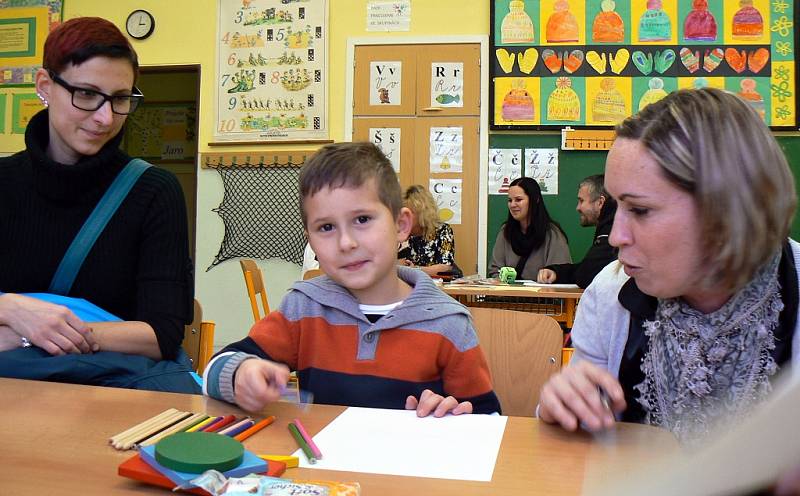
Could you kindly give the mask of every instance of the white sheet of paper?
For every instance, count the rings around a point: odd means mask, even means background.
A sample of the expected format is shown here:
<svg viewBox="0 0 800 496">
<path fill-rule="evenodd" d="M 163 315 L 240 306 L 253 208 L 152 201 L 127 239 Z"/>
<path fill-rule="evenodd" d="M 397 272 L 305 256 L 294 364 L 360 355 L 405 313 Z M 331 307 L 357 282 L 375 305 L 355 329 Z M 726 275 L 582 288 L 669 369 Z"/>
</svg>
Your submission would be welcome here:
<svg viewBox="0 0 800 496">
<path fill-rule="evenodd" d="M 493 415 L 468 415 L 418 418 L 414 411 L 350 407 L 312 438 L 324 457 L 314 465 L 310 465 L 300 449 L 292 455 L 299 457 L 301 467 L 368 473 L 477 481 L 491 481 L 494 468 L 508 417 Z"/>
<path fill-rule="evenodd" d="M 522 282 L 524 286 L 539 287 L 547 289 L 547 288 L 556 289 L 573 289 L 578 290 L 581 288 L 575 284 L 564 284 L 556 283 L 550 284 L 544 283 L 540 283 L 530 280 L 518 280 L 515 282 Z"/>
</svg>

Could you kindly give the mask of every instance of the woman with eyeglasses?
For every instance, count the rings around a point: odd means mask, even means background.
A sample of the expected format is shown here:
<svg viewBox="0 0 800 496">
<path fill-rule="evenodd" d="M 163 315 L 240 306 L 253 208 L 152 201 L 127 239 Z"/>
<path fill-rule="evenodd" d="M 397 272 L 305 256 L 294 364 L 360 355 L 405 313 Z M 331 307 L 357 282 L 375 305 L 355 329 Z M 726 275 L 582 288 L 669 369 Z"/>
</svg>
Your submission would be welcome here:
<svg viewBox="0 0 800 496">
<path fill-rule="evenodd" d="M 137 54 L 118 28 L 105 19 L 86 17 L 67 20 L 51 33 L 45 42 L 43 66 L 35 75 L 36 92 L 46 108 L 32 118 L 25 132 L 25 150 L 0 160 L 0 232 L 4 233 L 0 250 L 0 351 L 33 346 L 52 356 L 110 351 L 147 357 L 157 360 L 174 358 L 179 351 L 185 326 L 192 318 L 193 285 L 188 246 L 187 220 L 183 193 L 177 180 L 170 172 L 149 166 L 135 182 L 84 258 L 66 296 L 85 299 L 123 321 L 83 321 L 70 308 L 25 295 L 31 293 L 53 293 L 54 276 L 74 238 L 115 179 L 131 159 L 119 150 L 124 122 L 144 98 L 135 86 L 138 70 Z"/>
</svg>

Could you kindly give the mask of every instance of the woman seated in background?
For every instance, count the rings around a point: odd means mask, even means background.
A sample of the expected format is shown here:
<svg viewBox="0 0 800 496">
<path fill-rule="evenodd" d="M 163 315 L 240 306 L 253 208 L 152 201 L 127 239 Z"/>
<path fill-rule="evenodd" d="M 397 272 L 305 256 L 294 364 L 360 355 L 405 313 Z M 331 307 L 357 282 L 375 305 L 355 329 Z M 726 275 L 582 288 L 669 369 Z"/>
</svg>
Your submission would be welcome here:
<svg viewBox="0 0 800 496">
<path fill-rule="evenodd" d="M 413 215 L 413 224 L 410 236 L 407 241 L 407 247 L 402 247 L 398 255 L 402 265 L 418 267 L 432 277 L 438 277 L 442 272 L 455 277 L 461 277 L 460 271 L 455 263 L 455 244 L 453 230 L 448 224 L 439 221 L 437 204 L 430 193 L 423 185 L 412 185 L 404 192 L 404 206 L 410 209 Z"/>
<path fill-rule="evenodd" d="M 551 219 L 544 203 L 539 185 L 534 179 L 527 177 L 520 177 L 511 182 L 508 192 L 508 202 L 509 214 L 506 222 L 497 237 L 492 254 L 488 277 L 497 277 L 501 267 L 507 266 L 516 268 L 517 279 L 536 280 L 539 270 L 544 266 L 572 262 L 566 235 L 558 223 Z"/>
<path fill-rule="evenodd" d="M 756 111 L 735 95 L 715 88 L 676 91 L 617 125 L 615 141 L 607 157 L 605 186 L 619 202 L 609 242 L 619 249 L 619 261 L 603 269 L 582 296 L 572 333 L 575 352 L 569 365 L 542 387 L 539 418 L 573 431 L 581 424 L 592 431 L 612 427 L 616 419 L 658 425 L 673 432 L 682 442 L 697 443 L 713 428 L 723 428 L 743 417 L 771 392 L 771 381 L 779 369 L 800 362 L 800 341 L 797 337 L 799 244 L 787 238 L 796 206 L 795 182 L 781 149 Z"/>
<path fill-rule="evenodd" d="M 0 246 L 0 304 L 0 351 L 34 346 L 51 356 L 113 351 L 158 360 L 173 359 L 179 354 L 185 325 L 192 320 L 193 285 L 185 204 L 181 187 L 173 174 L 158 167 L 145 168 L 99 235 L 83 261 L 71 265 L 79 267 L 73 282 L 59 290 L 54 276 L 74 238 L 116 178 L 132 160 L 119 149 L 126 120 L 144 98 L 135 86 L 138 70 L 137 55 L 127 39 L 112 22 L 99 18 L 84 17 L 67 20 L 51 33 L 44 44 L 43 66 L 35 75 L 36 92 L 46 108 L 31 118 L 25 133 L 25 150 L 0 160 L 0 223 L 5 241 Z M 22 294 L 47 292 L 86 300 L 122 321 L 83 322 L 71 309 Z"/>
</svg>

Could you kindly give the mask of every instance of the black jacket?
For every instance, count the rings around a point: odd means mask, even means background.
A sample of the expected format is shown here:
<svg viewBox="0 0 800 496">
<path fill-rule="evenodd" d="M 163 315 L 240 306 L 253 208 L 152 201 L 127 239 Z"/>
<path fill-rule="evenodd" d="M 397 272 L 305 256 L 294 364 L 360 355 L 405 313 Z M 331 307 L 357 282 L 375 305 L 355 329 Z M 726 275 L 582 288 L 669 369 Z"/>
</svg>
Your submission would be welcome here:
<svg viewBox="0 0 800 496">
<path fill-rule="evenodd" d="M 582 261 L 576 264 L 563 264 L 551 265 L 544 267 L 553 270 L 556 274 L 556 283 L 565 284 L 576 284 L 582 288 L 586 288 L 603 268 L 617 258 L 617 250 L 609 245 L 609 238 L 617 205 L 614 200 L 607 199 L 601 210 L 596 228 L 593 242 Z"/>
</svg>

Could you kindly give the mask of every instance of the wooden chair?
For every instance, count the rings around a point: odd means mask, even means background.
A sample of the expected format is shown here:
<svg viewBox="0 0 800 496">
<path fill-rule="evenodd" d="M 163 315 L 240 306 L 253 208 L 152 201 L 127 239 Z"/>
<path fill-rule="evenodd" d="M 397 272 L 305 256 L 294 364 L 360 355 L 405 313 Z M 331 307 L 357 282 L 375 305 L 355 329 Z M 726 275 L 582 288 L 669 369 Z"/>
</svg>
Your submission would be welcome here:
<svg viewBox="0 0 800 496">
<path fill-rule="evenodd" d="M 193 364 L 193 368 L 198 374 L 202 374 L 210 359 L 213 353 L 213 349 L 215 326 L 215 321 L 202 321 L 202 309 L 200 304 L 195 298 L 194 303 L 194 318 L 193 322 L 185 327 L 185 333 L 182 345 Z"/>
<path fill-rule="evenodd" d="M 551 375 L 559 371 L 561 362 L 562 342 L 563 333 L 560 326 L 553 318 L 539 314 L 492 308 L 470 307 L 480 344 L 487 359 L 493 380 L 494 390 L 500 401 L 504 415 L 533 417 L 538 401 L 541 388 Z"/>
<path fill-rule="evenodd" d="M 303 274 L 303 280 L 307 280 L 316 277 L 323 275 L 324 275 L 324 272 L 320 269 L 310 269 Z"/>
<path fill-rule="evenodd" d="M 259 321 L 262 317 L 259 310 L 256 299 L 256 294 L 259 293 L 265 317 L 270 311 L 266 291 L 264 286 L 262 272 L 254 260 L 250 259 L 240 259 L 240 264 L 242 269 L 255 322 Z"/>
</svg>

